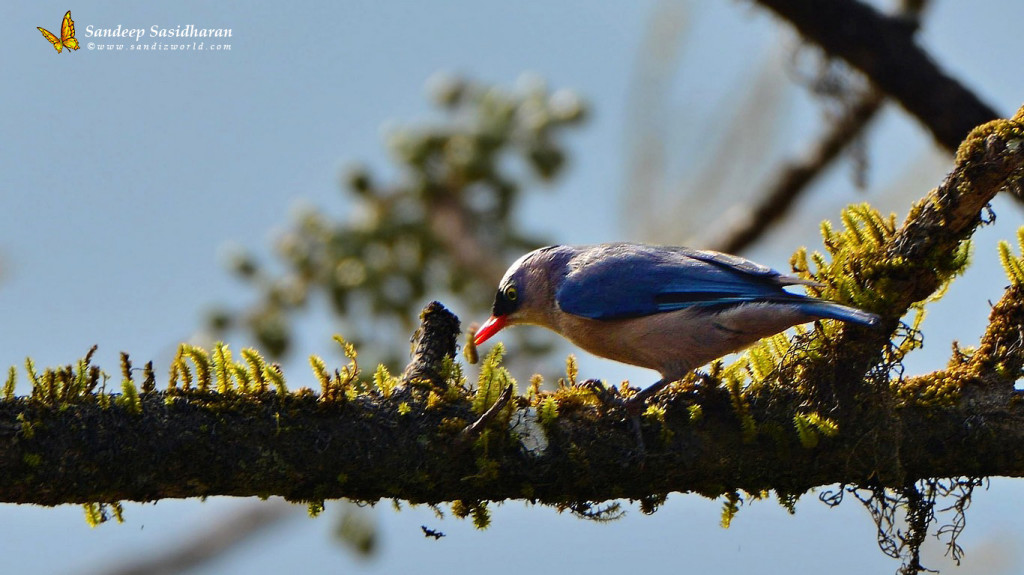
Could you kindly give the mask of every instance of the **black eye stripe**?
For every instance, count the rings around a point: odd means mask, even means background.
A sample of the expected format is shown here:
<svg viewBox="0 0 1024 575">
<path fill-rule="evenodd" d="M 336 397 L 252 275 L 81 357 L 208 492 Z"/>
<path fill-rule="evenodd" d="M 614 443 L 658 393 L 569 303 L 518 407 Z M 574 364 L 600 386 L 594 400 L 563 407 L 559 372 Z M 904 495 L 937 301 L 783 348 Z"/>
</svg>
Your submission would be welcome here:
<svg viewBox="0 0 1024 575">
<path fill-rule="evenodd" d="M 492 310 L 493 314 L 497 316 L 503 316 L 514 312 L 518 309 L 520 305 L 518 301 L 519 298 L 518 289 L 514 284 L 508 284 L 497 292 Z"/>
</svg>

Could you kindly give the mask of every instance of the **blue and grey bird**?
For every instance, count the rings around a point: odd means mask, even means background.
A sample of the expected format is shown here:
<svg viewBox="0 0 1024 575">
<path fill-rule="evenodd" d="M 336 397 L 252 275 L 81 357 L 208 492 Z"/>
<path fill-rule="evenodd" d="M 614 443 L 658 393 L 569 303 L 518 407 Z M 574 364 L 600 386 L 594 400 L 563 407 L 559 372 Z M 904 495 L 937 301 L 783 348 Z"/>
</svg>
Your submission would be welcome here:
<svg viewBox="0 0 1024 575">
<path fill-rule="evenodd" d="M 474 343 L 481 344 L 504 327 L 517 324 L 533 324 L 551 329 L 581 348 L 599 356 L 658 371 L 663 378 L 642 392 L 643 399 L 702 365 L 795 325 L 825 318 L 869 326 L 878 324 L 879 316 L 841 304 L 786 291 L 789 285 L 817 285 L 811 281 L 784 275 L 772 269 L 737 256 L 683 247 L 668 247 L 629 243 L 611 243 L 586 246 L 551 246 L 528 253 L 513 263 L 500 282 L 490 317 L 477 332 Z"/>
</svg>

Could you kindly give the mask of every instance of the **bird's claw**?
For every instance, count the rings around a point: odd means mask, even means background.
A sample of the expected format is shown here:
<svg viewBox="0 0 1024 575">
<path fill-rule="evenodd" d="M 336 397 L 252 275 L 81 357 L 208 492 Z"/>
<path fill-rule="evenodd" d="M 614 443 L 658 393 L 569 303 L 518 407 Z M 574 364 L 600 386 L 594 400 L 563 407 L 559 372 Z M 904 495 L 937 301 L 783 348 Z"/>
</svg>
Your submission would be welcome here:
<svg viewBox="0 0 1024 575">
<path fill-rule="evenodd" d="M 627 399 L 623 397 L 615 387 L 607 387 L 598 379 L 589 379 L 579 383 L 577 387 L 591 391 L 604 406 L 610 408 L 620 408 L 625 411 L 636 440 L 639 454 L 642 460 L 646 453 L 645 445 L 642 435 L 641 422 L 640 417 L 644 410 L 647 397 L 640 394 L 635 395 Z"/>
<path fill-rule="evenodd" d="M 614 407 L 618 407 L 623 405 L 623 400 L 618 391 L 615 387 L 606 387 L 603 382 L 597 379 L 588 379 L 577 384 L 578 388 L 589 391 L 597 397 L 605 406 Z"/>
</svg>

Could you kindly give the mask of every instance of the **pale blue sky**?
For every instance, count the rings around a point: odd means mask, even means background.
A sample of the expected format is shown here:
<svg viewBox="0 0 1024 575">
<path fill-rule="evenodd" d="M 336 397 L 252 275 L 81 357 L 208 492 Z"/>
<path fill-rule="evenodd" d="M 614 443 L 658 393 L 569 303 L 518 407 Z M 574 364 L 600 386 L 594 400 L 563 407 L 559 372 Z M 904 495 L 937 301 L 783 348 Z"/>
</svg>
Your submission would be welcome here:
<svg viewBox="0 0 1024 575">
<path fill-rule="evenodd" d="M 151 357 L 163 371 L 176 343 L 194 333 L 206 307 L 252 297 L 221 268 L 220 248 L 230 242 L 266 253 L 272 229 L 288 224 L 287 212 L 300 200 L 341 215 L 346 205 L 337 185 L 340 167 L 361 160 L 388 174 L 380 126 L 434 119 L 424 96 L 423 84 L 436 71 L 451 71 L 511 87 L 524 70 L 539 73 L 554 87 L 575 88 L 593 104 L 590 123 L 567 138 L 573 166 L 553 190 L 526 200 L 523 224 L 562 243 L 629 239 L 637 233 L 621 225 L 620 212 L 639 209 L 624 195 L 626 118 L 637 57 L 655 2 L 560 2 L 108 2 L 100 3 L 10 2 L 0 22 L 6 49 L 0 64 L 0 129 L 0 366 L 19 364 L 30 354 L 41 365 L 68 363 L 99 343 L 98 362 L 116 373 L 118 351 L 129 350 L 138 364 Z M 437 520 L 426 510 L 391 511 L 389 502 L 378 506 L 383 552 L 375 561 L 359 562 L 330 542 L 332 504 L 319 520 L 295 519 L 199 572 L 458 572 L 483 569 L 492 573 L 544 572 L 571 566 L 597 573 L 666 569 L 700 572 L 893 572 L 897 565 L 878 551 L 869 517 L 853 502 L 831 511 L 808 494 L 792 517 L 772 501 L 744 508 L 728 531 L 717 527 L 720 503 L 678 493 L 650 518 L 631 506 L 625 519 L 602 526 L 514 502 L 495 509 L 493 527 L 482 534 L 458 519 Z M 124 556 L 157 548 L 246 502 L 216 499 L 126 506 L 127 524 L 88 529 L 78 506 L 50 509 L 0 505 L 0 553 L 10 570 L 23 573 L 78 573 Z M 690 25 L 694 35 L 672 91 L 678 117 L 672 118 L 674 154 L 693 155 L 704 144 L 698 135 L 760 65 L 777 64 L 793 37 L 778 33 L 772 18 L 747 2 L 693 0 Z M 785 231 L 749 254 L 780 268 L 799 244 L 817 245 L 817 221 L 837 217 L 840 205 L 865 200 L 904 214 L 911 197 L 935 185 L 948 168 L 913 121 L 891 108 L 870 135 L 872 188 L 853 191 L 847 168 L 832 171 Z M 1015 0 L 967 3 L 937 0 L 922 40 L 940 62 L 1006 115 L 1024 101 L 1024 39 L 1018 34 L 1024 6 Z M 927 347 L 911 364 L 916 371 L 943 364 L 954 333 L 970 344 L 984 327 L 988 299 L 997 300 L 1005 283 L 992 245 L 1024 222 L 1017 207 L 1000 204 L 998 225 L 984 231 L 976 249 L 978 265 L 933 313 L 926 327 Z M 959 573 L 1016 573 L 1024 557 L 1010 545 L 1024 525 L 1019 508 L 1005 503 L 1023 494 L 1017 482 L 997 481 L 991 491 L 977 493 L 963 540 L 968 555 Z M 233 29 L 229 52 L 99 52 L 89 50 L 85 28 L 197 25 Z M 799 149 L 820 113 L 800 96 L 787 108 L 779 151 Z M 57 29 L 68 8 L 75 19 L 82 50 L 57 55 L 35 28 Z M 642 383 L 653 374 L 580 355 L 585 375 Z M 330 349 L 327 320 L 311 320 L 290 380 L 295 386 L 303 371 L 301 356 Z M 421 523 L 448 533 L 441 541 L 422 538 Z M 888 193 L 903 180 L 918 192 Z"/>
</svg>

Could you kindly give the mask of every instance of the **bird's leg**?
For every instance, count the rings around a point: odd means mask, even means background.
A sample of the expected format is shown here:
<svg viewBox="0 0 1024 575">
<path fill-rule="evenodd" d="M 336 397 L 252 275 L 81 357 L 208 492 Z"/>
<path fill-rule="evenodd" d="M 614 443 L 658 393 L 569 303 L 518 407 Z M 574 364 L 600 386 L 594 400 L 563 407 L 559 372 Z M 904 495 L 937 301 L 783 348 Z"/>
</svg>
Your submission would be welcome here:
<svg viewBox="0 0 1024 575">
<path fill-rule="evenodd" d="M 647 388 L 640 391 L 626 400 L 620 400 L 629 417 L 640 452 L 642 456 L 646 456 L 646 449 L 642 434 L 640 417 L 645 410 L 646 401 L 675 380 L 668 378 L 662 378 Z"/>
</svg>

